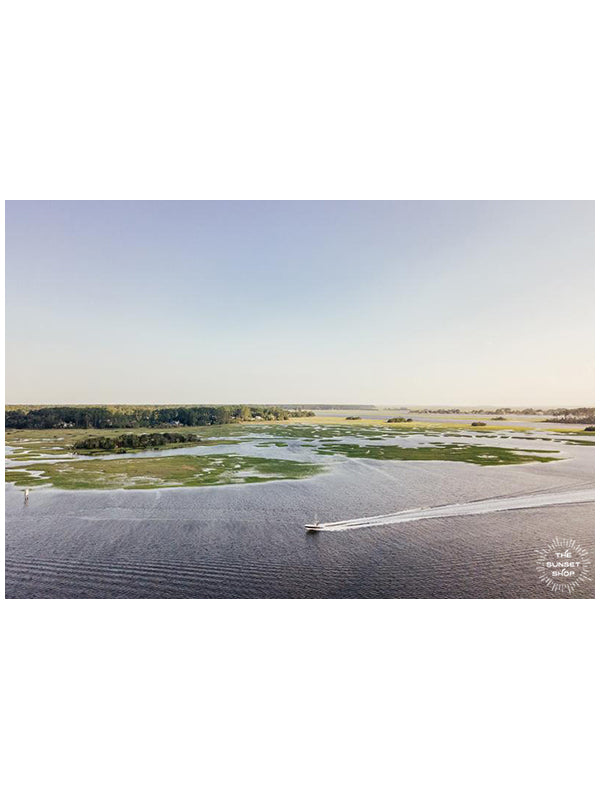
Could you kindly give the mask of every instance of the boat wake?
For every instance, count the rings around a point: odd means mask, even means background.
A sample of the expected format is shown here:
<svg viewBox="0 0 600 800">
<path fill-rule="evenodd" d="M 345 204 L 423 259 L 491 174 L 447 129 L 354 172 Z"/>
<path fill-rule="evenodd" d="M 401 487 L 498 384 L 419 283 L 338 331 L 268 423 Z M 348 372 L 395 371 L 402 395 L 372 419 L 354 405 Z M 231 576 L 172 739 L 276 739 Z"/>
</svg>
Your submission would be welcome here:
<svg viewBox="0 0 600 800">
<path fill-rule="evenodd" d="M 462 503 L 433 507 L 409 509 L 388 514 L 318 524 L 315 528 L 321 531 L 338 531 L 379 526 L 413 521 L 457 516 L 458 517 L 507 511 L 577 503 L 594 503 L 595 495 L 593 487 L 583 489 L 570 489 L 545 493 L 541 492 L 509 497 L 501 497 Z"/>
</svg>

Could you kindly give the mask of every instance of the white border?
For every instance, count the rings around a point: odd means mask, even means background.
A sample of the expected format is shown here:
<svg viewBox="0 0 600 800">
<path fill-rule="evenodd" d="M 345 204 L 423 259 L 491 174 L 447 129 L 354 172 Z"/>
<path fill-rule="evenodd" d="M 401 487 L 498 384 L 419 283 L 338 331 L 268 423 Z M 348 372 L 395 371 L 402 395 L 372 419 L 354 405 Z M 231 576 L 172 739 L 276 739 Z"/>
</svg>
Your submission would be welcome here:
<svg viewBox="0 0 600 800">
<path fill-rule="evenodd" d="M 474 199 L 594 199 L 597 189 L 593 4 L 589 2 L 369 2 L 176 2 L 38 2 L 12 3 L 5 11 L 3 57 L 7 86 L 3 132 L 5 198 Z M 12 798 L 212 798 L 495 797 L 588 796 L 591 786 L 590 703 L 595 602 L 483 601 L 271 601 L 185 602 L 133 601 L 4 601 L 7 794 Z"/>
</svg>

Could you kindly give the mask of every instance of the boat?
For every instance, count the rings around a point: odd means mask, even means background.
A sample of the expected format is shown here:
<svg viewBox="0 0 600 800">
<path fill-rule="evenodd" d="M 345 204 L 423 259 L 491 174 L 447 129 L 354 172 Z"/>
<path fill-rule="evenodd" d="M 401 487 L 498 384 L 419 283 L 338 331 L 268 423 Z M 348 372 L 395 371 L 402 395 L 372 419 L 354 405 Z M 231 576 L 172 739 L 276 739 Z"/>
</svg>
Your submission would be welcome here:
<svg viewBox="0 0 600 800">
<path fill-rule="evenodd" d="M 305 527 L 307 533 L 316 533 L 320 531 L 325 529 L 324 525 L 321 524 L 317 522 L 315 522 L 311 524 L 306 524 Z"/>
</svg>

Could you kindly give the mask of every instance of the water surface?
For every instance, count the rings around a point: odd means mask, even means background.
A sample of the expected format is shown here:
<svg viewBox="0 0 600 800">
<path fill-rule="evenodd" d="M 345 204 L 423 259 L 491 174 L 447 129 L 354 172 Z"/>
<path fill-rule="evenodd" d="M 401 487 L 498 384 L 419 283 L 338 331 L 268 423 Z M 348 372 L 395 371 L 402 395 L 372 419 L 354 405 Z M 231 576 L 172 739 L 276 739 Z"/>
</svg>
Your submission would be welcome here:
<svg viewBox="0 0 600 800">
<path fill-rule="evenodd" d="M 383 526 L 329 531 L 307 536 L 303 525 L 317 517 L 324 522 L 370 517 L 423 506 L 448 505 L 521 494 L 589 490 L 594 481 L 594 447 L 562 446 L 563 461 L 516 466 L 482 467 L 464 463 L 376 461 L 327 456 L 329 472 L 306 480 L 259 484 L 159 490 L 63 491 L 46 488 L 33 490 L 26 505 L 21 491 L 9 485 L 6 492 L 6 597 L 93 598 L 550 598 L 558 596 L 540 582 L 536 569 L 536 552 L 558 536 L 573 537 L 593 555 L 594 505 L 588 502 L 504 510 L 500 513 L 405 520 Z M 275 457 L 315 458 L 314 450 L 296 438 L 287 449 L 273 447 Z M 245 452 L 247 447 L 265 456 L 271 450 L 246 441 L 234 452 Z M 573 597 L 593 597 L 593 582 L 578 588 Z M 556 448 L 556 444 L 536 441 L 534 447 Z M 500 440 L 512 447 L 517 441 Z"/>
</svg>

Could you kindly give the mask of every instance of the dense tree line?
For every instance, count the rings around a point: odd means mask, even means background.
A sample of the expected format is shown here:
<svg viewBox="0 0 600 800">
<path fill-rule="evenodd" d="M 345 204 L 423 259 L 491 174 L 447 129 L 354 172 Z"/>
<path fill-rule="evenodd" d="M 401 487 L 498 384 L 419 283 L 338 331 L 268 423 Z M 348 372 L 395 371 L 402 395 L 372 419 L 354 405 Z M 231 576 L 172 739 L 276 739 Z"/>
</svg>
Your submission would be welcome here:
<svg viewBox="0 0 600 800">
<path fill-rule="evenodd" d="M 199 426 L 243 422 L 255 420 L 283 420 L 293 417 L 307 416 L 305 412 L 291 411 L 275 406 L 181 406 L 177 407 L 143 406 L 53 406 L 31 407 L 8 407 L 5 413 L 5 428 L 26 428 L 37 429 L 60 428 L 95 428 L 99 429 L 180 426 Z"/>
<path fill-rule="evenodd" d="M 164 446 L 170 444 L 176 444 L 194 441 L 200 441 L 200 437 L 195 434 L 179 432 L 158 432 L 149 434 L 126 434 L 114 436 L 92 436 L 77 441 L 73 446 L 76 451 L 87 450 L 93 450 L 114 451 L 134 449 L 147 449 Z"/>
<path fill-rule="evenodd" d="M 582 407 L 580 408 L 563 408 L 551 409 L 546 412 L 550 417 L 545 422 L 562 423 L 595 424 L 595 408 L 591 407 Z"/>
<path fill-rule="evenodd" d="M 282 407 L 289 410 L 293 409 L 302 410 L 330 410 L 334 409 L 341 410 L 375 410 L 377 407 L 373 405 L 347 404 L 296 404 L 294 405 L 283 405 Z"/>
<path fill-rule="evenodd" d="M 521 408 L 504 407 L 493 410 L 487 409 L 470 409 L 472 410 L 453 408 L 425 409 L 413 409 L 410 413 L 435 414 L 479 414 L 483 415 L 494 414 L 498 419 L 507 414 L 516 415 L 546 415 L 551 417 L 543 421 L 551 422 L 586 423 L 595 421 L 595 409 L 591 407 L 545 409 L 529 407 Z"/>
<path fill-rule="evenodd" d="M 429 409 L 426 408 L 422 409 L 409 409 L 410 413 L 414 413 L 416 414 L 420 413 L 429 414 L 455 414 L 464 413 L 460 409 L 456 408 L 452 408 L 442 409 L 444 408 L 436 409 Z"/>
</svg>

